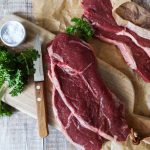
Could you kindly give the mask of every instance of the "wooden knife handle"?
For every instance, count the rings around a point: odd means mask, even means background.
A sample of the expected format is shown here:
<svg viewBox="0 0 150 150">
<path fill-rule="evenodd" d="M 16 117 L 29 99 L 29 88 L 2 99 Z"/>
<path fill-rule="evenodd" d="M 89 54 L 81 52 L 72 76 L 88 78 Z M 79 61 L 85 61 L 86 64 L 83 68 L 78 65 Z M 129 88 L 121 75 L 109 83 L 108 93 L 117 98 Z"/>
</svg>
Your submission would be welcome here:
<svg viewBox="0 0 150 150">
<path fill-rule="evenodd" d="M 39 133 L 40 137 L 44 138 L 45 137 L 48 135 L 48 128 L 47 123 L 46 112 L 45 103 L 44 88 L 44 82 L 40 81 L 42 82 L 35 82 L 36 99 L 37 107 L 37 115 L 38 119 Z"/>
</svg>

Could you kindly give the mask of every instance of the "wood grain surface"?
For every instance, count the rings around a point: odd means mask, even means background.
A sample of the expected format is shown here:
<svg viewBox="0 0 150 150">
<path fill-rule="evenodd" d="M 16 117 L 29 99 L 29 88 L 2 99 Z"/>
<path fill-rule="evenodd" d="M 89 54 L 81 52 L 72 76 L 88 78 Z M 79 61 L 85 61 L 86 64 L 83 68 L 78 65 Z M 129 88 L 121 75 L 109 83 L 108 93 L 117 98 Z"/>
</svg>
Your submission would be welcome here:
<svg viewBox="0 0 150 150">
<path fill-rule="evenodd" d="M 48 128 L 47 117 L 46 108 L 45 104 L 46 106 L 45 93 L 45 85 L 43 81 L 39 82 L 35 82 L 35 91 L 36 95 L 37 111 L 37 117 L 39 130 L 39 134 L 41 138 L 43 138 L 47 136 L 48 134 Z"/>
<path fill-rule="evenodd" d="M 11 118 L 7 117 L 4 117 L 0 119 L 0 150 L 54 150 L 75 150 L 75 148 L 65 140 L 64 136 L 58 132 L 52 127 L 49 126 L 50 131 L 50 135 L 46 138 L 42 139 L 40 139 L 37 133 L 37 127 L 36 120 L 35 120 L 28 116 L 19 112 L 16 112 Z M 15 107 L 16 107 L 17 104 L 17 109 L 22 111 L 28 114 L 34 118 L 36 118 L 36 105 L 34 92 L 34 84 L 31 82 L 26 89 L 23 94 L 18 97 L 14 98 L 10 97 L 8 94 L 4 96 L 4 101 L 5 101 Z M 15 5 L 17 2 L 20 3 L 20 0 L 2 0 L 0 3 L 1 12 L 1 16 L 5 15 L 17 10 L 17 8 L 16 10 L 16 8 L 21 5 Z M 137 1 L 146 8 L 150 10 L 150 0 L 135 0 L 133 1 Z M 116 79 L 118 78 L 117 83 L 121 79 L 117 77 L 119 76 L 114 76 L 111 84 L 112 88 L 114 87 L 115 83 Z M 21 12 L 25 11 L 29 11 L 31 13 L 32 8 L 30 3 L 30 8 L 17 12 L 19 15 L 24 14 Z M 147 123 L 146 121 L 142 128 L 147 127 L 148 123 L 149 125 L 149 120 L 147 118 Z M 133 92 L 131 95 L 128 95 L 131 100 L 131 102 L 134 94 Z M 47 95 L 48 99 L 51 94 L 49 90 L 48 97 Z M 52 114 L 50 109 L 48 112 L 51 116 Z M 26 4 L 27 1 L 24 1 L 23 5 L 27 5 Z M 47 39 L 51 39 L 51 35 L 49 35 Z M 124 94 L 120 94 L 120 96 L 124 97 L 125 95 Z M 32 46 L 33 44 L 29 42 L 29 46 Z M 138 117 L 140 123 L 143 118 L 144 117 L 141 117 L 141 121 Z M 105 70 L 109 75 L 109 70 Z M 20 7 L 19 11 L 20 10 L 24 7 Z M 120 87 L 121 92 L 125 92 L 127 91 L 122 91 Z M 48 106 L 49 109 L 50 102 Z M 44 35 L 45 37 L 45 33 L 44 31 Z M 112 72 L 111 77 L 113 73 L 114 72 Z M 123 77 L 124 79 L 124 75 L 123 73 Z M 131 107 L 132 109 L 132 105 L 131 103 Z M 52 120 L 52 117 L 48 117 L 51 118 Z M 104 75 L 106 75 L 105 72 Z M 21 104 L 24 103 L 24 105 Z M 52 83 L 47 83 L 50 84 Z M 115 87 L 114 90 L 115 92 Z"/>
</svg>

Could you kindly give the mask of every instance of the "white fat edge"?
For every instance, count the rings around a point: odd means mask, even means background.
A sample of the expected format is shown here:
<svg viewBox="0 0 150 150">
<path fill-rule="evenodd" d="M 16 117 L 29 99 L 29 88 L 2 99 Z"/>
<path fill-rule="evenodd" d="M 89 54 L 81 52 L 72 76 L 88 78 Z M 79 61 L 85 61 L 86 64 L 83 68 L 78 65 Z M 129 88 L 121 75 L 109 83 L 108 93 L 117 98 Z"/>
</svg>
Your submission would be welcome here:
<svg viewBox="0 0 150 150">
<path fill-rule="evenodd" d="M 150 30 L 146 29 L 143 28 L 136 25 L 131 22 L 127 22 L 129 23 L 125 26 L 132 31 L 133 31 L 138 35 L 146 39 L 150 40 Z"/>
<path fill-rule="evenodd" d="M 103 114 L 107 120 L 109 124 L 109 128 L 111 125 L 111 123 L 109 119 L 105 114 L 103 111 L 103 109 L 101 109 L 101 110 Z M 102 108 L 104 108 L 103 103 L 103 96 L 100 101 L 100 104 Z"/>
<path fill-rule="evenodd" d="M 94 22 L 93 24 L 92 22 L 92 25 L 96 25 L 97 27 L 102 28 L 105 30 L 105 28 L 106 28 L 108 32 L 112 32 L 112 29 L 110 28 L 104 27 L 100 24 L 98 22 Z"/>
<path fill-rule="evenodd" d="M 83 73 L 94 63 L 92 62 L 86 66 L 81 72 L 82 73 Z"/>
<path fill-rule="evenodd" d="M 52 57 L 61 62 L 63 62 L 63 58 L 59 55 L 55 53 L 53 53 L 51 57 Z"/>
<path fill-rule="evenodd" d="M 53 62 L 53 60 L 51 60 L 51 72 L 52 82 L 55 87 L 59 93 L 62 99 L 67 107 L 71 109 L 70 110 L 74 115 L 74 111 L 71 107 L 67 102 L 66 98 L 62 91 L 60 87 L 59 81 L 58 81 L 54 71 L 55 66 Z"/>
<path fill-rule="evenodd" d="M 55 101 L 54 96 L 54 94 L 56 89 L 53 87 L 52 96 L 52 106 L 54 111 L 53 111 L 55 116 L 60 128 L 60 130 L 64 135 L 69 142 L 70 140 L 70 144 L 71 143 L 75 146 L 81 149 L 81 150 L 85 150 L 86 149 L 82 146 L 76 143 L 72 140 L 68 134 L 65 129 L 67 128 L 65 127 L 64 127 L 58 116 L 58 112 L 54 104 L 54 99 Z M 71 113 L 69 117 L 73 115 Z"/>
<path fill-rule="evenodd" d="M 132 34 L 129 33 L 123 30 L 122 31 L 115 34 L 120 35 L 124 35 L 131 38 L 134 43 L 145 51 L 148 56 L 150 57 L 150 48 L 148 47 L 141 46 L 138 42 L 132 35 Z"/>
<path fill-rule="evenodd" d="M 62 69 L 63 69 L 68 73 L 71 75 L 74 75 L 81 74 L 89 68 L 92 64 L 92 63 L 88 64 L 82 71 L 78 71 L 65 64 L 56 64 L 60 67 L 62 67 Z M 64 62 L 62 57 L 59 55 L 53 52 L 52 45 L 48 47 L 48 52 L 50 57 L 55 58 L 57 60 L 61 62 Z M 89 46 L 88 43 L 87 43 L 83 41 L 81 42 L 75 41 L 71 40 L 73 41 L 70 41 L 70 43 L 75 43 L 80 44 L 78 43 L 82 44 L 83 47 L 85 47 L 90 50 L 88 46 Z"/>
<path fill-rule="evenodd" d="M 52 76 L 51 74 L 53 84 L 55 88 L 56 88 L 62 99 L 65 104 L 69 109 L 75 117 L 81 124 L 82 126 L 90 130 L 91 131 L 95 132 L 96 133 L 97 133 L 104 138 L 112 141 L 113 140 L 113 136 L 112 138 L 110 135 L 108 135 L 99 129 L 96 128 L 90 125 L 89 124 L 89 123 L 83 120 L 79 115 L 75 113 L 75 111 L 67 101 L 65 96 L 62 91 L 60 87 L 59 81 L 57 79 L 54 71 L 54 67 L 55 67 L 52 60 L 51 61 L 51 68 L 52 74 L 51 72 Z"/>
<path fill-rule="evenodd" d="M 47 48 L 49 56 L 51 57 L 53 54 L 52 44 Z"/>
<path fill-rule="evenodd" d="M 66 124 L 65 129 L 69 128 L 70 124 L 70 121 L 73 116 L 73 115 L 70 111 L 70 116 L 69 114 L 67 125 Z"/>
<path fill-rule="evenodd" d="M 80 72 L 74 69 L 73 69 L 69 66 L 65 64 L 57 64 L 58 67 L 59 65 L 59 67 L 70 75 L 75 75 L 80 74 Z"/>
<path fill-rule="evenodd" d="M 51 79 L 50 71 L 48 71 L 48 76 L 52 83 L 52 77 Z"/>
<path fill-rule="evenodd" d="M 94 97 L 97 98 L 97 96 L 93 89 L 92 88 L 89 84 L 87 80 L 85 79 L 83 75 L 79 76 L 81 77 L 85 84 L 90 90 Z"/>
<path fill-rule="evenodd" d="M 62 57 L 55 53 L 53 53 L 52 44 L 49 48 L 48 46 L 48 52 L 50 57 L 53 58 L 54 58 L 61 62 L 64 62 Z M 78 74 L 74 72 L 78 72 L 76 71 L 67 65 L 63 64 L 57 64 L 57 66 L 62 67 L 62 69 L 66 71 L 68 73 L 72 75 L 76 74 L 74 75 Z M 53 65 L 52 60 L 51 61 L 51 65 Z M 52 66 L 51 69 L 52 71 Z"/>
<path fill-rule="evenodd" d="M 130 49 L 127 45 L 123 43 L 119 43 L 117 46 L 120 50 L 125 60 L 130 67 L 134 70 L 138 69 L 137 68 L 136 64 L 132 55 L 132 53 Z"/>
<path fill-rule="evenodd" d="M 93 63 L 92 61 L 91 63 L 86 66 L 82 71 L 78 71 L 65 64 L 57 64 L 57 66 L 59 66 L 62 70 L 66 71 L 69 75 L 80 75 L 84 73 Z"/>
<path fill-rule="evenodd" d="M 52 106 L 53 112 L 57 122 L 60 124 L 59 121 L 58 116 L 58 112 L 55 106 L 54 98 L 54 94 L 56 89 L 55 89 L 53 85 L 52 90 Z"/>
<path fill-rule="evenodd" d="M 69 43 L 73 43 L 81 45 L 87 49 L 91 51 L 90 47 L 89 49 L 89 44 L 82 40 L 83 41 L 78 41 L 72 40 L 70 41 L 69 42 Z"/>
<path fill-rule="evenodd" d="M 48 53 L 50 57 L 54 58 L 59 61 L 62 62 L 64 62 L 62 57 L 59 55 L 53 52 L 52 43 L 48 48 Z"/>
<path fill-rule="evenodd" d="M 109 43 L 116 45 L 119 49 L 124 58 L 126 62 L 132 69 L 136 70 L 137 68 L 136 64 L 132 55 L 132 53 L 130 49 L 126 44 L 113 40 L 106 38 L 103 36 L 99 36 L 100 39 Z"/>
</svg>

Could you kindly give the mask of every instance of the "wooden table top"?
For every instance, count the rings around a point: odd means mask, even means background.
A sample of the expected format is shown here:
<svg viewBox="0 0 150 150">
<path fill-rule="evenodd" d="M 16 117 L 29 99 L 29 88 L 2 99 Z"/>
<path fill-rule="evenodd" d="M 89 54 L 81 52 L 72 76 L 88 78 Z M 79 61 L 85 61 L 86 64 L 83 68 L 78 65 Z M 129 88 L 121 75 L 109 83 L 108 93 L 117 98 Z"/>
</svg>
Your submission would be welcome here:
<svg viewBox="0 0 150 150">
<path fill-rule="evenodd" d="M 38 130 L 36 120 L 22 113 L 17 111 L 12 117 L 4 117 L 0 118 L 0 150 L 68 150 L 72 149 L 77 150 L 71 144 L 67 142 L 65 138 L 60 132 L 53 128 L 53 127 L 49 126 L 50 135 L 47 137 L 43 139 L 40 138 L 38 134 Z M 20 15 L 27 19 L 32 20 L 33 20 L 32 15 L 32 0 L 0 0 L 0 8 L 1 12 L 0 14 L 0 18 L 4 16 L 5 15 L 15 13 Z M 150 8 L 150 4 L 150 0 L 133 0 L 141 3 L 148 8 Z M 149 4 L 149 5 L 145 5 L 146 3 Z"/>
</svg>

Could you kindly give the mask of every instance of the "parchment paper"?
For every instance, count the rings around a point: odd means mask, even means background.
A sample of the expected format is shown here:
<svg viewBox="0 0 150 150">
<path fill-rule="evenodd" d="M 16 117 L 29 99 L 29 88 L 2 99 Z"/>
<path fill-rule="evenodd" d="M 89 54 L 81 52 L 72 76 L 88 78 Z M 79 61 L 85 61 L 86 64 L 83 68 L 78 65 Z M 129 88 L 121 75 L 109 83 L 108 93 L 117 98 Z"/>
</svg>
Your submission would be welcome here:
<svg viewBox="0 0 150 150">
<path fill-rule="evenodd" d="M 150 12 L 148 11 L 144 8 L 137 4 L 133 2 L 127 2 L 125 3 L 124 3 L 119 7 L 116 9 L 117 14 L 119 14 L 119 16 L 125 20 L 127 20 L 140 27 L 143 27 L 140 29 L 143 29 L 144 28 L 149 30 L 150 28 Z"/>
<path fill-rule="evenodd" d="M 76 16 L 77 17 L 81 17 L 83 13 L 83 9 L 80 6 L 82 0 L 33 0 L 33 13 L 36 19 L 37 23 L 38 24 L 42 26 L 48 30 L 52 32 L 57 32 L 64 31 L 67 25 L 71 24 L 70 23 L 71 18 Z"/>
<path fill-rule="evenodd" d="M 130 29 L 140 36 L 147 39 L 150 39 L 150 33 L 149 29 L 146 29 L 149 27 L 145 28 L 140 27 L 142 26 L 137 25 L 136 19 L 133 19 L 133 17 L 138 18 L 139 18 L 138 22 L 142 23 L 144 27 L 145 25 L 145 21 L 147 25 L 148 23 L 149 25 L 148 21 L 150 16 L 149 16 L 150 14 L 145 10 L 139 7 L 134 3 L 130 1 L 132 0 L 120 0 L 122 1 L 116 0 L 111 0 L 113 8 L 113 15 L 118 25 L 124 26 Z M 117 13 L 116 12 L 116 11 L 120 5 L 121 8 L 121 5 L 127 6 L 126 4 L 128 4 L 128 9 L 129 10 L 131 10 L 130 14 L 129 11 L 128 12 L 128 14 L 132 15 L 133 13 L 135 14 L 137 14 L 132 17 L 133 21 L 132 19 L 132 21 L 124 19 L 124 18 Z M 149 1 L 150 0 L 147 0 L 147 4 Z M 135 21 L 135 23 L 131 22 L 134 21 Z M 143 0 L 144 3 L 145 0 Z M 148 25 L 145 26 L 150 26 Z"/>
<path fill-rule="evenodd" d="M 150 84 L 146 83 L 135 73 L 127 66 L 122 57 L 120 54 L 119 50 L 113 45 L 99 41 L 100 40 L 92 39 L 94 40 L 90 41 L 91 45 L 95 48 L 95 52 L 96 56 L 116 68 L 129 77 L 133 85 L 135 94 L 133 112 L 129 112 L 128 117 L 128 121 L 130 126 L 134 127 L 137 131 L 139 133 L 144 137 L 150 136 Z M 40 25 L 50 31 L 56 33 L 64 31 L 66 26 L 70 24 L 70 19 L 73 17 L 81 17 L 83 13 L 83 10 L 81 6 L 81 0 L 33 0 L 33 13 L 36 20 L 36 23 Z M 117 146 L 119 146 L 118 150 L 122 150 L 124 145 L 120 146 L 120 145 L 109 142 L 108 145 L 106 145 L 104 149 L 109 149 L 113 150 L 113 149 L 117 150 Z M 114 4 L 119 6 L 124 1 L 130 1 L 128 0 L 113 0 Z M 131 145 L 132 145 L 130 140 L 127 140 L 125 145 L 130 147 L 131 149 Z M 143 146 L 143 143 L 140 144 Z M 144 146 L 147 150 L 146 146 Z"/>
</svg>

